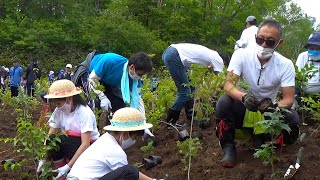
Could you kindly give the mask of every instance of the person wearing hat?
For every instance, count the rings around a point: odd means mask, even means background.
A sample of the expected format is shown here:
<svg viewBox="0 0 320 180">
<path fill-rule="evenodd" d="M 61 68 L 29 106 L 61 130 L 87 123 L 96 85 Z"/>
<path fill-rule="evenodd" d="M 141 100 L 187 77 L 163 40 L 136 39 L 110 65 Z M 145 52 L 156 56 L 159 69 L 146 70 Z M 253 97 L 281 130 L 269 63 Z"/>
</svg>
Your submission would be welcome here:
<svg viewBox="0 0 320 180">
<path fill-rule="evenodd" d="M 54 164 L 57 169 L 53 172 L 58 172 L 57 179 L 58 179 L 64 175 L 66 175 L 80 155 L 89 147 L 91 143 L 98 139 L 100 135 L 97 128 L 95 116 L 91 109 L 86 104 L 81 97 L 80 94 L 82 92 L 80 88 L 76 88 L 72 81 L 63 79 L 55 81 L 49 88 L 49 93 L 43 97 L 49 100 L 50 103 L 56 106 L 56 107 L 48 122 L 50 127 L 49 133 L 52 139 L 56 133 L 61 132 L 66 135 L 59 135 L 61 142 L 59 145 L 59 150 L 48 153 L 48 159 L 53 160 Z M 44 163 L 40 161 L 37 171 L 41 171 L 41 165 Z"/>
<path fill-rule="evenodd" d="M 29 65 L 26 70 L 26 91 L 28 96 L 34 96 L 34 82 L 36 79 L 40 79 L 41 75 L 41 70 L 39 66 L 38 67 L 39 62 L 37 58 L 34 58 L 32 64 Z"/>
<path fill-rule="evenodd" d="M 138 109 L 145 117 L 144 103 L 141 96 L 142 76 L 152 71 L 153 64 L 151 59 L 146 53 L 142 52 L 138 52 L 133 55 L 128 59 L 118 54 L 112 53 L 96 54 L 92 59 L 90 64 L 88 81 L 90 89 L 99 97 L 100 102 L 97 104 L 99 108 L 109 111 L 115 112 L 115 111 L 128 105 L 131 107 Z M 145 132 L 147 138 L 155 142 L 154 135 L 149 131 L 151 130 L 146 129 Z M 95 87 L 100 86 L 100 82 L 104 87 L 104 92 Z"/>
<path fill-rule="evenodd" d="M 303 47 L 307 49 L 308 50 L 299 54 L 296 64 L 297 66 L 299 71 L 305 67 L 307 65 L 312 65 L 313 67 L 312 71 L 316 72 L 307 82 L 305 87 L 302 88 L 304 89 L 298 89 L 298 92 L 303 91 L 307 94 L 318 94 L 320 91 L 320 32 L 314 32 L 309 36 L 308 41 L 308 43 Z M 300 94 L 302 93 L 297 93 Z"/>
<path fill-rule="evenodd" d="M 239 49 L 240 48 L 254 48 L 256 47 L 255 38 L 258 29 L 256 25 L 257 24 L 257 20 L 255 16 L 248 16 L 246 20 L 245 25 L 246 29 L 244 29 L 239 40 L 236 41 L 235 50 Z"/>
<path fill-rule="evenodd" d="M 291 129 L 290 133 L 284 130 L 282 131 L 282 135 L 278 137 L 280 146 L 283 143 L 287 145 L 294 143 L 299 135 L 299 128 L 300 122 L 298 114 L 292 107 L 294 101 L 295 85 L 295 69 L 292 61 L 274 50 L 283 43 L 282 34 L 282 25 L 277 21 L 273 19 L 265 19 L 259 26 L 256 38 L 256 49 L 240 49 L 234 52 L 227 70 L 228 72 L 224 86 L 225 94 L 220 97 L 216 105 L 216 134 L 224 154 L 222 161 L 222 167 L 231 168 L 235 166 L 236 162 L 235 129 L 240 129 L 245 128 L 251 130 L 253 142 L 256 149 L 261 147 L 269 136 L 264 129 L 259 126 L 258 122 L 265 119 L 263 112 L 270 107 L 274 109 L 278 106 L 289 110 L 283 113 L 283 120 Z M 248 85 L 251 92 L 249 93 L 237 87 L 237 83 L 240 78 L 244 80 Z M 267 99 L 270 103 L 262 109 L 259 104 L 262 99 Z M 281 91 L 283 97 L 276 99 L 278 91 Z"/>
<path fill-rule="evenodd" d="M 73 75 L 72 69 L 72 65 L 71 64 L 67 64 L 66 67 L 64 75 L 64 79 L 66 79 L 71 80 L 71 79 Z"/>
<path fill-rule="evenodd" d="M 110 120 L 111 124 L 103 128 L 108 132 L 104 134 L 84 152 L 81 155 L 76 161 L 66 179 L 75 180 L 91 180 L 89 179 L 112 180 L 150 180 L 152 179 L 140 172 L 132 166 L 128 165 L 127 155 L 124 150 L 130 147 L 139 139 L 140 139 L 144 132 L 143 130 L 152 127 L 152 124 L 146 123 L 145 118 L 136 108 L 126 107 L 118 110 L 114 113 L 113 118 Z"/>
</svg>

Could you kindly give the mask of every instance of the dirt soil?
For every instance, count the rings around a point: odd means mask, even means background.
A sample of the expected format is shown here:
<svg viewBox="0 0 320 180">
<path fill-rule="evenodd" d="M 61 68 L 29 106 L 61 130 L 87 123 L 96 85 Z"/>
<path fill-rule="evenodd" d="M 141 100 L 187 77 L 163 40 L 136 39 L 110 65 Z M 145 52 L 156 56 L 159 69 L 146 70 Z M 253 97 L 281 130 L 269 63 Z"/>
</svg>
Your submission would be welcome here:
<svg viewBox="0 0 320 180">
<path fill-rule="evenodd" d="M 271 167 L 263 165 L 260 159 L 253 158 L 253 151 L 241 141 L 237 142 L 237 164 L 235 168 L 227 169 L 222 167 L 220 161 L 223 155 L 221 148 L 219 146 L 218 141 L 215 135 L 214 124 L 207 129 L 202 130 L 195 126 L 195 130 L 201 130 L 204 136 L 201 141 L 202 147 L 196 157 L 192 159 L 190 176 L 192 180 L 241 179 L 252 179 L 263 180 L 270 179 Z M 176 144 L 178 140 L 178 134 L 173 130 L 168 131 L 163 123 L 160 128 L 154 132 L 157 138 L 157 147 L 151 152 L 145 153 L 140 150 L 143 142 L 138 142 L 131 148 L 127 150 L 128 159 L 130 164 L 139 163 L 150 155 L 155 155 L 162 156 L 162 163 L 147 171 L 144 167 L 139 168 L 141 171 L 151 177 L 158 179 L 163 178 L 165 174 L 169 174 L 169 179 L 174 180 L 187 180 L 187 171 L 182 171 L 183 165 L 181 162 L 182 157 Z M 314 122 L 312 125 L 301 127 L 301 133 L 305 132 L 309 135 L 313 133 L 311 137 L 307 139 L 307 143 L 305 149 L 301 167 L 295 175 L 293 179 L 299 180 L 304 179 L 320 179 L 320 131 L 315 129 L 320 125 Z M 279 176 L 275 179 L 281 179 L 288 168 L 290 164 L 294 164 L 298 150 L 303 144 L 298 142 L 292 145 L 284 147 L 281 153 L 280 162 L 274 164 Z M 16 121 L 14 115 L 12 115 L 13 109 L 4 109 L 1 106 L 0 117 L 0 138 L 7 137 L 14 137 Z M 20 160 L 25 157 L 23 154 L 15 153 L 14 148 L 11 144 L 0 143 L 0 160 L 11 159 Z M 35 173 L 34 164 L 30 164 L 18 172 L 5 171 L 1 165 L 0 170 L 0 179 L 6 180 L 11 179 L 20 179 L 21 172 L 28 172 Z M 39 112 L 34 112 L 35 117 L 39 117 Z"/>
</svg>

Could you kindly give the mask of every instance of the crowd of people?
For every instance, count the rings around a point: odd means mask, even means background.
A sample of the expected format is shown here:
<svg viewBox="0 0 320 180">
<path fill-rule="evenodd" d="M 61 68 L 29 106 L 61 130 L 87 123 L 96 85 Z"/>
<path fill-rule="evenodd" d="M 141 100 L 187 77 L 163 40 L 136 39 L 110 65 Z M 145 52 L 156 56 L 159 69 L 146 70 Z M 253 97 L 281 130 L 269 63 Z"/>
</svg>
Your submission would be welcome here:
<svg viewBox="0 0 320 180">
<path fill-rule="evenodd" d="M 65 70 L 61 70 L 55 79 L 53 70 L 49 72 L 48 80 L 52 83 L 45 98 L 52 102 L 56 107 L 49 120 L 50 129 L 49 133 L 53 139 L 57 131 L 64 131 L 69 136 L 61 135 L 60 150 L 52 153 L 49 159 L 53 161 L 58 174 L 57 178 L 78 179 L 151 179 L 128 164 L 127 157 L 124 150 L 132 146 L 138 139 L 149 137 L 155 144 L 156 140 L 150 129 L 152 125 L 146 122 L 144 103 L 141 93 L 142 77 L 151 72 L 153 65 L 151 58 L 145 52 L 139 52 L 134 54 L 129 58 L 113 53 L 90 53 L 83 65 L 88 78 L 84 78 L 81 73 L 72 74 L 72 64 L 67 64 Z M 193 87 L 185 86 L 190 82 L 187 73 L 193 64 L 199 64 L 212 69 L 212 73 L 219 74 L 227 65 L 227 75 L 224 87 L 225 93 L 219 99 L 216 105 L 216 135 L 223 152 L 222 167 L 233 168 L 236 162 L 235 129 L 244 129 L 249 130 L 255 148 L 260 148 L 263 143 L 268 140 L 268 134 L 257 126 L 257 122 L 266 118 L 259 106 L 260 101 L 264 99 L 271 99 L 270 108 L 280 107 L 288 110 L 284 115 L 284 121 L 291 129 L 291 134 L 284 130 L 280 137 L 286 145 L 292 144 L 298 139 L 300 122 L 297 111 L 292 108 L 297 90 L 295 86 L 295 69 L 292 61 L 275 51 L 283 43 L 282 34 L 282 25 L 274 19 L 266 19 L 257 27 L 257 19 L 253 16 L 249 16 L 245 22 L 246 28 L 237 42 L 231 60 L 225 55 L 201 45 L 188 43 L 171 44 L 163 53 L 162 58 L 176 86 L 178 94 L 173 104 L 167 111 L 166 122 L 172 126 L 179 126 L 178 122 L 181 110 L 185 109 L 187 119 L 191 121 L 193 109 Z M 310 36 L 305 47 L 307 51 L 300 54 L 296 63 L 300 70 L 307 64 L 312 64 L 316 72 L 312 78 L 308 80 L 307 85 L 303 91 L 315 94 L 320 92 L 319 82 L 320 62 L 320 32 L 314 32 Z M 26 93 L 31 96 L 35 80 L 41 76 L 41 71 L 38 65 L 38 60 L 34 59 L 32 64 L 26 70 L 26 76 L 23 75 L 23 71 L 16 60 L 10 69 L 1 67 L 1 85 L 5 88 L 6 77 L 10 77 L 9 86 L 14 97 L 18 94 L 17 88 L 22 85 L 21 78 L 26 78 Z M 95 93 L 97 97 L 96 107 L 114 113 L 108 125 L 104 128 L 107 132 L 102 135 L 98 132 L 95 117 L 91 109 L 80 96 L 81 91 L 74 79 L 81 80 L 82 90 L 87 88 Z M 238 88 L 236 84 L 240 79 L 248 84 L 249 89 L 245 90 Z M 156 89 L 157 76 L 152 77 L 152 91 Z M 41 171 L 41 166 L 44 161 L 40 161 L 38 171 Z M 276 98 L 280 92 L 282 98 Z M 99 87 L 104 85 L 104 92 Z"/>
<path fill-rule="evenodd" d="M 21 67 L 16 57 L 13 60 L 13 65 L 10 69 L 4 66 L 0 66 L 0 88 L 3 92 L 6 88 L 9 88 L 11 92 L 11 96 L 14 97 L 18 96 L 19 92 L 19 88 L 21 87 L 22 91 L 29 96 L 34 96 L 35 86 L 35 81 L 40 79 L 43 75 L 42 70 L 39 66 L 39 62 L 38 58 L 34 58 L 32 59 L 32 63 L 28 65 L 25 69 Z M 49 71 L 48 77 L 48 81 L 49 81 L 51 85 L 55 80 L 66 79 L 71 80 L 71 79 L 73 75 L 72 66 L 71 64 L 67 64 L 65 68 L 60 70 L 59 74 L 55 77 L 55 72 L 52 70 Z"/>
</svg>

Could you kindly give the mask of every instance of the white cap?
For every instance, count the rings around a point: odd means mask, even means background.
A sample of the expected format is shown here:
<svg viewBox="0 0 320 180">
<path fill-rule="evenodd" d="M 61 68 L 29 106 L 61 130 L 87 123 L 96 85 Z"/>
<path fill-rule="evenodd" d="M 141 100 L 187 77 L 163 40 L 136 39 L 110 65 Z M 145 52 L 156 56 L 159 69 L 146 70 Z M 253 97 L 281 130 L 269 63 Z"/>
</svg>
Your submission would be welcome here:
<svg viewBox="0 0 320 180">
<path fill-rule="evenodd" d="M 67 64 L 66 67 L 67 68 L 72 68 L 72 65 L 71 64 Z"/>
<path fill-rule="evenodd" d="M 8 68 L 4 68 L 5 70 L 5 71 L 9 72 L 9 69 Z"/>
</svg>

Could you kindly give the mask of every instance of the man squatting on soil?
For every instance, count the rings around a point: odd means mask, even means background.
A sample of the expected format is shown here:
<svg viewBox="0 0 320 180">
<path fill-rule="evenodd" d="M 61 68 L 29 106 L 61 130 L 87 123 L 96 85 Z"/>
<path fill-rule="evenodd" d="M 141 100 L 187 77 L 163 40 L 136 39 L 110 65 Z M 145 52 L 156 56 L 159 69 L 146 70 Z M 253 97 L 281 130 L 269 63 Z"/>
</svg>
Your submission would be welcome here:
<svg viewBox="0 0 320 180">
<path fill-rule="evenodd" d="M 224 154 L 222 161 L 224 167 L 234 167 L 236 162 L 236 149 L 234 140 L 235 136 L 235 128 L 242 128 L 248 119 L 243 119 L 253 113 L 255 118 L 263 116 L 258 110 L 259 100 L 266 98 L 270 98 L 274 103 L 279 89 L 281 89 L 282 97 L 276 104 L 280 107 L 287 108 L 290 112 L 284 112 L 284 120 L 292 130 L 290 134 L 286 131 L 281 132 L 285 144 L 293 144 L 299 135 L 299 118 L 297 112 L 291 108 L 294 101 L 295 87 L 295 70 L 292 61 L 279 54 L 274 50 L 283 43 L 282 37 L 282 25 L 277 21 L 272 19 L 268 19 L 259 24 L 256 40 L 256 48 L 237 49 L 232 56 L 228 69 L 227 81 L 224 87 L 226 94 L 220 97 L 216 106 L 216 118 L 217 125 L 216 134 L 218 138 Z M 262 132 L 257 133 L 258 131 L 253 125 L 249 126 L 251 130 L 253 126 L 253 139 L 255 148 L 259 148 L 264 142 L 267 136 Z M 244 79 L 249 86 L 252 93 L 245 92 L 236 87 L 236 83 L 240 77 Z"/>
</svg>

